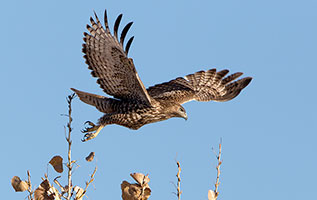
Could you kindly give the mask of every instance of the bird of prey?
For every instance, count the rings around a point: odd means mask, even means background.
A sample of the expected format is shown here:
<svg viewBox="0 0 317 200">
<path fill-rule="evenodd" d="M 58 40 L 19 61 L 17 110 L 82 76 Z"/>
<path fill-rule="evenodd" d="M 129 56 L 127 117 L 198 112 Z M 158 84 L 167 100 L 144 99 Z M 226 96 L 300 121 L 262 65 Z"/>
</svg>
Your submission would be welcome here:
<svg viewBox="0 0 317 200">
<path fill-rule="evenodd" d="M 139 77 L 133 62 L 132 58 L 128 58 L 128 52 L 134 37 L 131 37 L 124 46 L 124 41 L 132 22 L 128 23 L 123 29 L 120 36 L 118 38 L 118 30 L 122 15 L 121 13 L 117 18 L 114 25 L 114 31 L 112 35 L 109 29 L 107 17 L 107 13 L 105 10 L 104 17 L 104 28 L 95 13 L 95 20 L 91 17 L 90 19 L 91 25 L 87 25 L 88 33 L 84 33 L 84 39 L 83 49 L 84 57 L 93 77 L 98 77 L 97 82 L 106 94 L 113 96 L 113 98 L 102 96 L 81 91 L 71 88 L 77 94 L 81 101 L 96 107 L 100 112 L 105 113 L 98 121 L 96 125 L 89 121 L 85 122 L 90 126 L 82 131 L 85 135 L 83 141 L 86 141 L 96 137 L 99 133 L 101 129 L 107 125 L 116 124 L 136 130 L 143 126 L 143 125 L 169 119 L 173 117 L 179 117 L 187 120 L 187 115 L 185 109 L 180 105 L 192 100 L 201 101 L 216 101 L 221 102 L 230 100 L 234 98 L 249 84 L 252 79 L 251 77 L 247 77 L 237 80 L 243 73 L 239 72 L 226 76 L 230 72 L 227 69 L 219 71 L 215 69 L 211 69 L 190 74 L 184 77 L 179 77 L 170 81 L 155 85 L 146 89 Z"/>
</svg>

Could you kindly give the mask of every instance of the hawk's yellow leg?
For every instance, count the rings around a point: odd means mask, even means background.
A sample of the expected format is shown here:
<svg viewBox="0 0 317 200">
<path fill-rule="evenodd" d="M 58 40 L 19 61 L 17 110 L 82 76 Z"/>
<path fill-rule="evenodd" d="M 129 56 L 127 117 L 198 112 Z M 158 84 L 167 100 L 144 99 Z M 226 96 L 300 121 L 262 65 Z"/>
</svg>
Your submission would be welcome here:
<svg viewBox="0 0 317 200">
<path fill-rule="evenodd" d="M 90 140 L 96 137 L 104 126 L 102 125 L 96 125 L 93 123 L 89 121 L 88 120 L 85 124 L 89 123 L 88 124 L 92 127 L 85 128 L 87 129 L 82 130 L 83 133 L 86 133 L 83 138 L 82 141 L 83 142 Z"/>
</svg>

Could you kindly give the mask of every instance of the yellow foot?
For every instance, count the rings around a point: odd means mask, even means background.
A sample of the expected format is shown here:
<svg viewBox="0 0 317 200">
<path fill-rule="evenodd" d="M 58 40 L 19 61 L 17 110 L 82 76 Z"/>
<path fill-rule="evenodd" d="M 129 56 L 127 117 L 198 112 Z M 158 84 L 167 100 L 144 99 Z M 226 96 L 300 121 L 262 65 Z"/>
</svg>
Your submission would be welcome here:
<svg viewBox="0 0 317 200">
<path fill-rule="evenodd" d="M 92 127 L 88 127 L 81 131 L 84 133 L 86 133 L 83 138 L 82 141 L 83 142 L 90 140 L 96 137 L 104 126 L 100 125 L 96 125 L 93 123 L 89 121 L 85 122 L 85 124 L 88 124 Z"/>
</svg>

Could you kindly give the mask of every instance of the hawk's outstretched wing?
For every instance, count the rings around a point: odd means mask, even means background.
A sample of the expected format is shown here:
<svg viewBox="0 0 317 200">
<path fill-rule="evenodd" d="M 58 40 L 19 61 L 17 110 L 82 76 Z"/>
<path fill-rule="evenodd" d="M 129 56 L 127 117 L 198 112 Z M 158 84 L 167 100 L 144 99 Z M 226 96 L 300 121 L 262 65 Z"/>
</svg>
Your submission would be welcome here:
<svg viewBox="0 0 317 200">
<path fill-rule="evenodd" d="M 241 76 L 244 73 L 238 72 L 233 74 L 226 77 L 224 77 L 228 74 L 229 70 L 223 70 L 216 73 L 216 69 L 211 69 L 207 71 L 200 71 L 193 74 L 188 75 L 183 78 L 179 77 L 171 81 L 149 87 L 147 90 L 150 96 L 156 99 L 163 99 L 167 101 L 173 101 L 182 104 L 189 101 L 193 100 L 202 101 L 227 101 L 232 99 L 238 95 L 244 87 L 245 88 L 253 78 L 248 77 L 235 81 L 234 80 Z"/>
<path fill-rule="evenodd" d="M 151 104 L 149 96 L 135 69 L 132 59 L 127 57 L 128 52 L 133 39 L 132 36 L 127 43 L 125 50 L 124 49 L 124 40 L 127 33 L 133 22 L 128 23 L 123 29 L 119 41 L 118 36 L 118 29 L 122 16 L 122 14 L 118 16 L 114 26 L 114 37 L 110 32 L 107 20 L 107 14 L 105 10 L 105 15 L 104 19 L 105 23 L 105 30 L 103 27 L 95 13 L 96 23 L 93 18 L 90 18 L 91 26 L 87 25 L 87 28 L 90 34 L 84 32 L 84 38 L 83 51 L 85 54 L 84 58 L 92 71 L 91 75 L 98 78 L 97 82 L 106 93 L 120 99 L 125 99 L 137 101 L 147 105 Z"/>
</svg>

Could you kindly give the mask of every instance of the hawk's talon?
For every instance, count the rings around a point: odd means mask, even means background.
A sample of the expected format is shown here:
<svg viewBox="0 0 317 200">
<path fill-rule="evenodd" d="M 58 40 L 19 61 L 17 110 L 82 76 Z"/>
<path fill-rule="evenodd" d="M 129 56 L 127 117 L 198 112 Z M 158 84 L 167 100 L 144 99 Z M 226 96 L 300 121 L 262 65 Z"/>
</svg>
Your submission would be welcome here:
<svg viewBox="0 0 317 200">
<path fill-rule="evenodd" d="M 83 139 L 80 141 L 84 142 L 90 140 L 94 138 L 99 134 L 95 132 L 93 133 L 87 133 L 85 134 Z"/>
<path fill-rule="evenodd" d="M 88 124 L 91 126 L 89 127 L 84 128 L 86 129 L 81 130 L 82 133 L 87 133 L 95 131 L 100 127 L 100 125 L 96 125 L 93 123 L 89 121 L 87 121 L 83 124 Z"/>
<path fill-rule="evenodd" d="M 89 124 L 91 126 L 95 126 L 95 124 L 94 123 L 90 121 L 87 121 L 83 124 L 87 125 L 85 124 Z"/>
<path fill-rule="evenodd" d="M 91 127 L 87 127 L 80 132 L 85 133 L 84 138 L 83 137 L 82 142 L 84 142 L 90 140 L 94 138 L 98 135 L 100 131 L 104 126 L 100 125 L 96 125 L 93 123 L 89 121 L 85 122 L 85 124 L 89 124 L 90 126 Z"/>
</svg>

